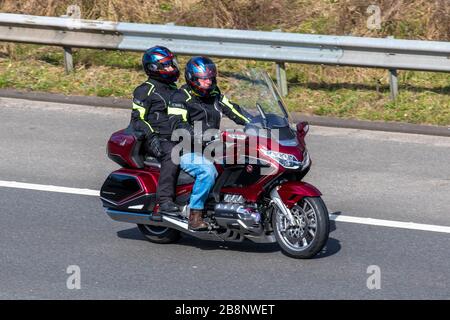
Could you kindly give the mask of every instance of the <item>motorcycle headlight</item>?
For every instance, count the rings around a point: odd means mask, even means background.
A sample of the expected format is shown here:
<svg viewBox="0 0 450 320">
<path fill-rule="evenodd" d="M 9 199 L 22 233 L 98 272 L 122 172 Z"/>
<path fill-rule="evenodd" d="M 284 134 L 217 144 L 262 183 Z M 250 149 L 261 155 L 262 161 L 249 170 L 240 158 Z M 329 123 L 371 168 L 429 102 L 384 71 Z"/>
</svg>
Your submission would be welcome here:
<svg viewBox="0 0 450 320">
<path fill-rule="evenodd" d="M 293 155 L 274 151 L 261 149 L 262 152 L 267 156 L 271 158 L 277 162 L 285 168 L 290 169 L 297 169 L 301 167 L 302 166 L 302 162 L 298 161 L 298 159 Z"/>
</svg>

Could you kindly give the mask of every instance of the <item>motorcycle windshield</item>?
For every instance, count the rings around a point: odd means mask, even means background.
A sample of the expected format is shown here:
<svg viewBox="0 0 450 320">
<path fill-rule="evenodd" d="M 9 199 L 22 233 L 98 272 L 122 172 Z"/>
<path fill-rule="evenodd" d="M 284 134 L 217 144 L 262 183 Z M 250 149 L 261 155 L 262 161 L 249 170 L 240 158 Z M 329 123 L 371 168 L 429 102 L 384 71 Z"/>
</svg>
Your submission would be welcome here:
<svg viewBox="0 0 450 320">
<path fill-rule="evenodd" d="M 272 129 L 285 127 L 289 126 L 290 116 L 276 87 L 266 71 L 255 69 L 251 69 L 228 79 L 231 87 L 227 90 L 234 101 L 238 101 L 244 110 L 251 115 L 252 120 L 251 123 L 260 127 Z"/>
<path fill-rule="evenodd" d="M 229 88 L 226 88 L 227 94 L 231 97 L 233 101 L 237 101 L 242 108 L 244 113 L 250 114 L 251 122 L 245 126 L 245 132 L 254 132 L 249 129 L 270 129 L 273 134 L 276 130 L 279 135 L 277 140 L 281 141 L 290 141 L 295 143 L 295 134 L 288 124 L 292 123 L 291 118 L 276 87 L 267 72 L 259 69 L 249 69 L 249 70 L 234 76 L 228 78 Z M 263 131 L 257 130 L 258 135 L 265 135 Z"/>
</svg>

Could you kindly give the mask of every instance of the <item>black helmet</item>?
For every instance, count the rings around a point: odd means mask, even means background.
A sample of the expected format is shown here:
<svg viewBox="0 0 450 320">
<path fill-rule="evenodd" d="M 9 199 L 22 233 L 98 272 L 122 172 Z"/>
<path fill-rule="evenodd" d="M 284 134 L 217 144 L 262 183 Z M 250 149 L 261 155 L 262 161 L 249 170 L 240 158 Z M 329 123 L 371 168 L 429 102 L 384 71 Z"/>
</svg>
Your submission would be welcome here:
<svg viewBox="0 0 450 320">
<path fill-rule="evenodd" d="M 215 65 L 212 60 L 206 57 L 198 56 L 190 59 L 186 66 L 185 72 L 185 76 L 186 82 L 194 92 L 200 96 L 205 97 L 209 96 L 216 88 L 216 82 L 217 70 Z M 210 79 L 211 83 L 207 85 L 201 85 L 198 79 Z"/>
<path fill-rule="evenodd" d="M 177 81 L 179 76 L 179 71 L 174 55 L 170 50 L 165 47 L 161 46 L 156 46 L 149 49 L 143 54 L 142 63 L 144 70 L 149 77 L 158 80 L 168 83 L 172 83 Z M 165 69 L 170 66 L 174 69 L 169 71 Z"/>
</svg>

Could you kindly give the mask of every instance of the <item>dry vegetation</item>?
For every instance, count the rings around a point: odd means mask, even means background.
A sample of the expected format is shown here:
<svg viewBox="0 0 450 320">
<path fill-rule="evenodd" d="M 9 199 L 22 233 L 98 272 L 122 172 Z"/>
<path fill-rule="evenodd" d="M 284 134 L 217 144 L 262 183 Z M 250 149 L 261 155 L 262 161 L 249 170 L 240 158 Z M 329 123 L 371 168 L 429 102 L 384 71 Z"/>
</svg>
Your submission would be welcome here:
<svg viewBox="0 0 450 320">
<path fill-rule="evenodd" d="M 450 0 L 293 0 L 158 0 L 40 0 L 0 0 L 0 11 L 37 15 L 58 16 L 64 14 L 68 5 L 75 4 L 81 7 L 82 17 L 86 19 L 100 19 L 118 21 L 157 23 L 174 22 L 181 25 L 244 29 L 261 29 L 280 28 L 286 31 L 304 31 L 331 34 L 348 34 L 381 37 L 391 35 L 408 39 L 450 40 Z M 366 10 L 371 3 L 381 7 L 382 25 L 381 30 L 370 31 L 365 25 L 369 14 Z"/>
</svg>

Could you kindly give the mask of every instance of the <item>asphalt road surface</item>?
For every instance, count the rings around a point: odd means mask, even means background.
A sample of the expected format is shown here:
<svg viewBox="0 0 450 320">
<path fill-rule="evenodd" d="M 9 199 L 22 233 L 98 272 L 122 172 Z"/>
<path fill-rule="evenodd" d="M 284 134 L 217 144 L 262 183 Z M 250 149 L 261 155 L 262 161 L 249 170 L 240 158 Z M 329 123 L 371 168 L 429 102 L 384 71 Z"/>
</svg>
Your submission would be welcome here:
<svg viewBox="0 0 450 320">
<path fill-rule="evenodd" d="M 332 216 L 391 220 L 393 225 L 378 226 L 367 224 L 367 219 L 356 222 L 333 221 L 329 242 L 323 252 L 312 260 L 298 260 L 283 256 L 277 244 L 228 244 L 202 241 L 186 236 L 177 244 L 159 245 L 146 241 L 134 225 L 112 221 L 105 213 L 97 196 L 7 187 L 11 181 L 33 184 L 99 190 L 106 176 L 118 166 L 105 156 L 105 147 L 109 134 L 128 125 L 130 111 L 126 110 L 69 105 L 0 98 L 0 179 L 4 185 L 0 187 L 0 299 L 306 299 L 450 299 L 450 138 L 347 129 L 312 127 L 307 142 L 314 165 L 305 180 L 320 188 Z M 79 266 L 81 289 L 67 289 L 68 266 Z M 397 227 L 396 221 L 432 225 L 431 232 Z M 377 289 L 371 289 L 366 285 L 378 275 Z"/>
</svg>

